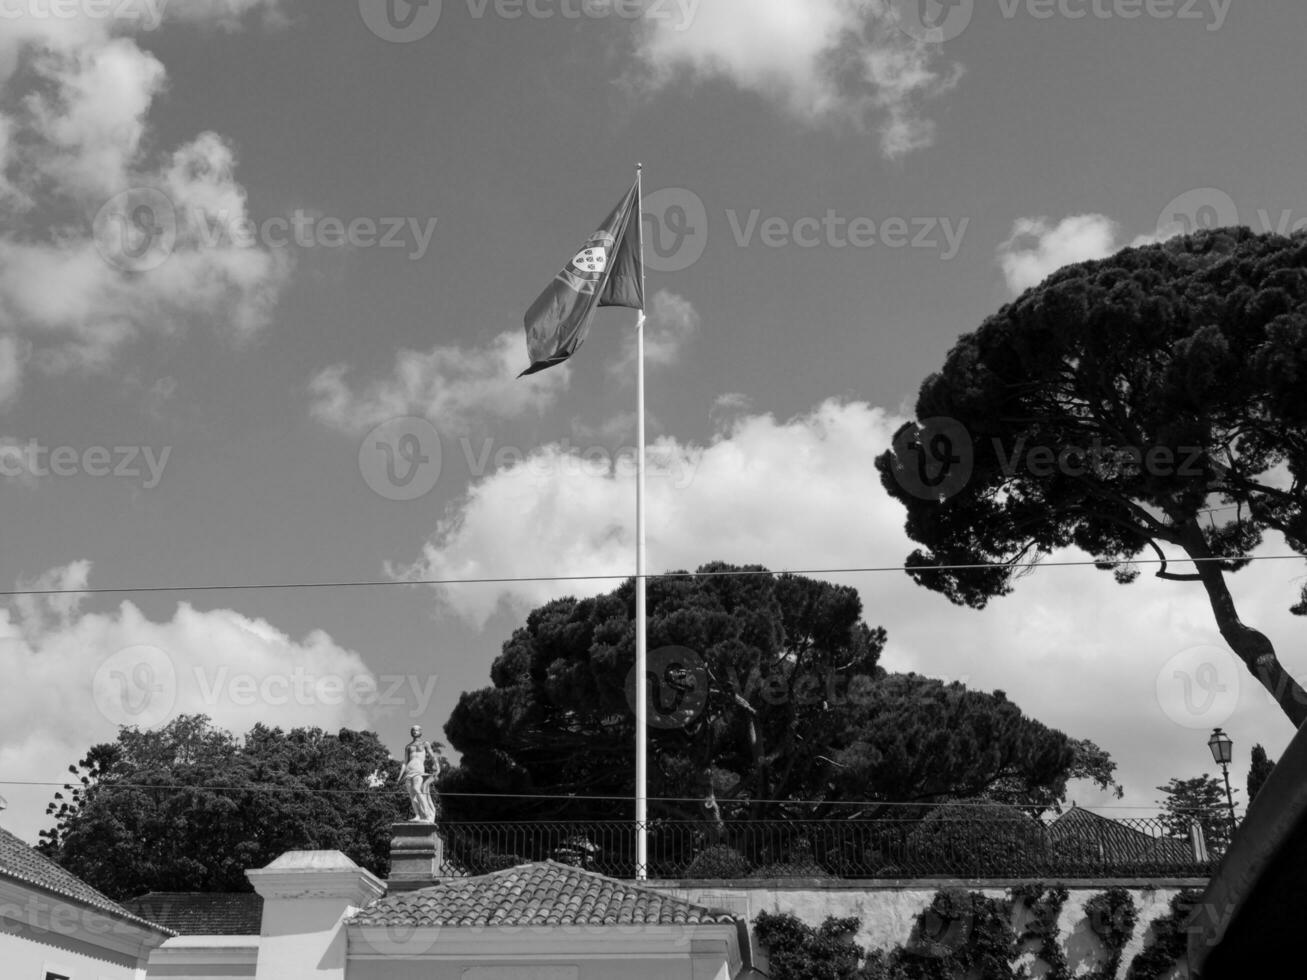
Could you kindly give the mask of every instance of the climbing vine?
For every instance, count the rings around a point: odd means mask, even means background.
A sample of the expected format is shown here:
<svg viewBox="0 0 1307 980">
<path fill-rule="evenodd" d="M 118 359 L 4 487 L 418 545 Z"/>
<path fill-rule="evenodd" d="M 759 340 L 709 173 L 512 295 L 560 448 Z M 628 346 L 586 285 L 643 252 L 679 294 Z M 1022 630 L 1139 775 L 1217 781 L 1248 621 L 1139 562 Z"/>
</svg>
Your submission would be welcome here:
<svg viewBox="0 0 1307 980">
<path fill-rule="evenodd" d="M 1123 887 L 1115 887 L 1093 896 L 1086 902 L 1085 912 L 1091 928 L 1104 944 L 1107 950 L 1107 959 L 1102 968 L 1085 975 L 1086 980 L 1116 980 L 1125 947 L 1133 934 L 1138 918 L 1138 910 L 1130 893 Z"/>
<path fill-rule="evenodd" d="M 1044 976 L 1047 980 L 1072 980 L 1072 975 L 1064 952 L 1058 938 L 1058 921 L 1063 907 L 1069 896 L 1067 889 L 1060 887 L 1045 890 L 1042 885 L 1018 886 L 1013 889 L 1014 900 L 1022 901 L 1028 908 L 1032 917 L 1019 938 L 1021 943 L 1038 943 L 1038 957 L 1049 966 Z"/>
<path fill-rule="evenodd" d="M 864 951 L 851 939 L 861 925 L 859 918 L 827 918 L 820 928 L 810 927 L 791 914 L 774 914 L 761 912 L 754 922 L 759 941 L 767 950 L 771 977 L 775 980 L 855 980 L 863 976 L 860 966 Z"/>
<path fill-rule="evenodd" d="M 1154 919 L 1149 926 L 1151 937 L 1141 952 L 1133 958 L 1126 976 L 1126 980 L 1157 980 L 1165 975 L 1186 956 L 1188 939 L 1185 925 L 1193 909 L 1201 899 L 1203 892 L 1196 890 L 1184 890 L 1172 897 L 1167 913 Z"/>
<path fill-rule="evenodd" d="M 928 908 L 919 915 L 910 942 L 888 951 L 878 950 L 868 954 L 863 975 L 867 980 L 945 980 L 972 975 L 982 976 L 989 980 L 1017 980 L 1013 965 L 1020 953 L 1020 943 L 1011 923 L 1012 901 L 954 889 L 937 892 Z"/>
<path fill-rule="evenodd" d="M 1058 922 L 1069 896 L 1066 888 L 1032 885 L 1013 888 L 1006 899 L 958 889 L 939 890 L 916 920 L 910 941 L 887 950 L 864 950 L 853 940 L 862 925 L 858 918 L 827 918 L 819 928 L 809 926 L 791 914 L 761 913 L 755 921 L 756 935 L 768 954 L 769 971 L 773 980 L 954 980 L 961 977 L 982 977 L 986 980 L 1026 980 L 1027 968 L 1014 966 L 1026 948 L 1048 965 L 1042 976 L 1050 980 L 1072 980 L 1072 973 L 1058 935 Z M 1131 895 L 1125 888 L 1112 888 L 1091 897 L 1084 907 L 1090 927 L 1107 949 L 1102 968 L 1081 976 L 1086 980 L 1116 980 L 1125 947 L 1135 932 L 1139 912 Z M 1131 962 L 1128 980 L 1157 980 L 1175 961 L 1184 939 L 1183 923 L 1193 900 L 1182 893 L 1172 901 L 1170 914 L 1153 921 L 1153 942 Z M 1020 933 L 1013 927 L 1014 911 L 1019 905 L 1029 911 L 1029 919 Z"/>
</svg>

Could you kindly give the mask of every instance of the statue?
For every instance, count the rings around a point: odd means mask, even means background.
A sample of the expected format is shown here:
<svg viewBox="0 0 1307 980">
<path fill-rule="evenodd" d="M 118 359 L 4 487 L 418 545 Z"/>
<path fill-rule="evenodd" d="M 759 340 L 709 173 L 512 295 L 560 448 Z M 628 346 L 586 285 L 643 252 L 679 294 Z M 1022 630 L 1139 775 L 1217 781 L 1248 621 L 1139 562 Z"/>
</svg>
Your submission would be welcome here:
<svg viewBox="0 0 1307 980">
<path fill-rule="evenodd" d="M 414 725 L 409 732 L 413 739 L 405 746 L 404 759 L 397 781 L 405 783 L 413 810 L 414 822 L 434 823 L 436 818 L 436 807 L 431 795 L 431 787 L 444 768 L 444 761 L 430 741 L 422 739 L 422 728 Z M 428 774 L 426 765 L 428 757 L 432 760 L 436 771 Z"/>
</svg>

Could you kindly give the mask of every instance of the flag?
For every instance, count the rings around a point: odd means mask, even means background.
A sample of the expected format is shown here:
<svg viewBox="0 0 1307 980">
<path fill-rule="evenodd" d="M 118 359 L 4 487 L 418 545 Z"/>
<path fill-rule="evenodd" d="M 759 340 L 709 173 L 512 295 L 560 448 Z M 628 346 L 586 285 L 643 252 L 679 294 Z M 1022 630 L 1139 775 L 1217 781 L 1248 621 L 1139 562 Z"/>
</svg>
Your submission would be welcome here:
<svg viewBox="0 0 1307 980">
<path fill-rule="evenodd" d="M 583 343 L 597 307 L 609 306 L 644 309 L 643 263 L 640 245 L 640 184 L 639 180 L 581 249 L 535 301 L 525 315 L 526 339 L 531 365 L 521 376 L 529 375 L 566 361 Z"/>
</svg>

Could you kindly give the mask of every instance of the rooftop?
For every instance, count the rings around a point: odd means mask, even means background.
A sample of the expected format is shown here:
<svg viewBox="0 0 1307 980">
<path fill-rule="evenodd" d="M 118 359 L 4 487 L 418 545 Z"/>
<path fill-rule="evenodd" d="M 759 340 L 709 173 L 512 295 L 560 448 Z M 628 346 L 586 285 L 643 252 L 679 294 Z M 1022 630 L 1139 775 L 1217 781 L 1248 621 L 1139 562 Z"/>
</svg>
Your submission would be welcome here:
<svg viewBox="0 0 1307 980">
<path fill-rule="evenodd" d="M 39 852 L 8 831 L 0 827 L 0 876 L 42 889 L 53 894 L 148 928 L 168 932 L 172 931 L 136 914 L 98 891 Z"/>
<path fill-rule="evenodd" d="M 442 881 L 432 886 L 381 898 L 349 919 L 351 924 L 374 926 L 518 927 L 544 925 L 691 925 L 735 922 L 733 915 L 712 910 L 642 887 L 553 861 L 522 865 L 477 877 Z"/>
<path fill-rule="evenodd" d="M 256 936 L 260 934 L 263 902 L 262 897 L 255 893 L 218 892 L 212 893 L 190 892 L 151 892 L 145 895 L 125 901 L 124 906 L 133 913 L 163 926 L 181 936 Z"/>
</svg>

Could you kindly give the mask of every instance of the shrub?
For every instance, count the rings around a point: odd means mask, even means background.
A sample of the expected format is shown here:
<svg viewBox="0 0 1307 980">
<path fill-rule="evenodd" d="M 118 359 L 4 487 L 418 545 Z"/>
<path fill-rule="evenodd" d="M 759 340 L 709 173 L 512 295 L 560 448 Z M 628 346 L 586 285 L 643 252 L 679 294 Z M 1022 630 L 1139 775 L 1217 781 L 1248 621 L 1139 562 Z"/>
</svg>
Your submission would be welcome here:
<svg viewBox="0 0 1307 980">
<path fill-rule="evenodd" d="M 910 861 L 925 873 L 951 872 L 983 876 L 1027 873 L 1045 851 L 1045 830 L 1039 822 L 1012 808 L 994 804 L 943 805 L 928 813 L 908 836 Z"/>
<path fill-rule="evenodd" d="M 734 849 L 724 845 L 717 845 L 706 849 L 697 856 L 686 869 L 685 875 L 689 878 L 720 879 L 746 877 L 752 868 L 747 858 Z"/>
</svg>

